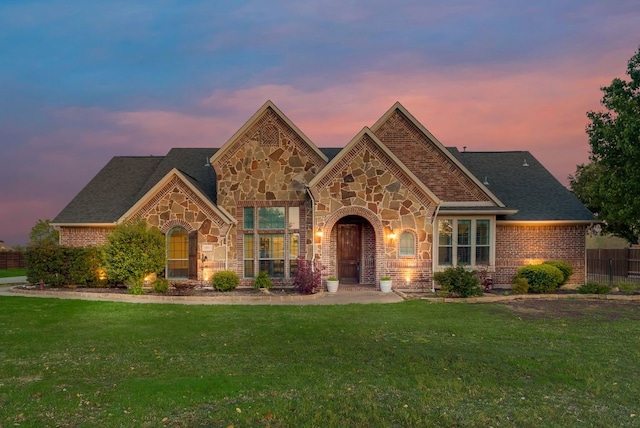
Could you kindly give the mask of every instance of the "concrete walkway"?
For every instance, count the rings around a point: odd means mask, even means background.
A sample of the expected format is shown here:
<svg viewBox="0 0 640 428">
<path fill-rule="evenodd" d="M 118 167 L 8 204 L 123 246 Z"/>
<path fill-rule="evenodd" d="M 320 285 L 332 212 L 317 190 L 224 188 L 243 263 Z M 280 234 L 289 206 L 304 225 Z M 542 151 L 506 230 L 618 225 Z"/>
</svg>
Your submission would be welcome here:
<svg viewBox="0 0 640 428">
<path fill-rule="evenodd" d="M 27 281 L 26 276 L 19 276 L 21 277 L 16 277 L 0 278 L 0 284 L 23 284 L 27 283 Z"/>
<path fill-rule="evenodd" d="M 348 291 L 333 293 L 323 292 L 312 295 L 279 295 L 275 293 L 262 296 L 232 296 L 172 296 L 146 295 L 136 296 L 128 294 L 57 291 L 53 289 L 43 291 L 18 289 L 13 286 L 0 286 L 0 296 L 20 296 L 44 298 L 73 299 L 100 301 L 112 301 L 132 303 L 159 303 L 197 305 L 334 305 L 357 304 L 386 303 L 397 303 L 405 300 L 395 292 L 385 293 L 378 291 Z M 13 281 L 14 285 L 18 281 Z"/>
</svg>

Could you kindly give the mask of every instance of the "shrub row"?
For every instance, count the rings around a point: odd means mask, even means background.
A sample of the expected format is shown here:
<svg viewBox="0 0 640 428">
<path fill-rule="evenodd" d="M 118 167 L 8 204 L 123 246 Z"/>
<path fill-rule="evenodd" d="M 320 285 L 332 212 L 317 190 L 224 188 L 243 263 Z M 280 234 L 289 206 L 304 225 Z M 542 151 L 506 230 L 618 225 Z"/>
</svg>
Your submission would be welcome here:
<svg viewBox="0 0 640 428">
<path fill-rule="evenodd" d="M 48 285 L 56 287 L 73 284 L 88 286 L 104 286 L 107 282 L 99 279 L 98 272 L 101 265 L 101 257 L 99 249 L 94 247 L 84 248 L 67 247 L 54 245 L 43 245 L 26 248 L 25 259 L 27 267 L 26 275 L 29 282 L 35 284 L 41 281 Z"/>
</svg>

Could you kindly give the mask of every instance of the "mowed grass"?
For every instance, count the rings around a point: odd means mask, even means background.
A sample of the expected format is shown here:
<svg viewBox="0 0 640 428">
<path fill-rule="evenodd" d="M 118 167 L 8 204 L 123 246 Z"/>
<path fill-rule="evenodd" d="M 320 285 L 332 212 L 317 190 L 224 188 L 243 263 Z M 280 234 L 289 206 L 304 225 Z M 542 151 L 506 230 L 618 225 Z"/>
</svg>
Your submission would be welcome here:
<svg viewBox="0 0 640 428">
<path fill-rule="evenodd" d="M 26 276 L 26 268 L 17 268 L 15 269 L 0 269 L 0 278 Z"/>
<path fill-rule="evenodd" d="M 0 302 L 0 426 L 157 426 L 180 427 L 207 426 L 235 427 L 458 426 L 500 427 L 636 426 L 640 425 L 640 306 L 620 304 L 613 309 L 592 304 L 570 317 L 532 316 L 498 304 L 435 304 L 417 300 L 385 305 L 312 306 L 193 306 L 117 303 L 14 297 L 1 297 Z"/>
</svg>

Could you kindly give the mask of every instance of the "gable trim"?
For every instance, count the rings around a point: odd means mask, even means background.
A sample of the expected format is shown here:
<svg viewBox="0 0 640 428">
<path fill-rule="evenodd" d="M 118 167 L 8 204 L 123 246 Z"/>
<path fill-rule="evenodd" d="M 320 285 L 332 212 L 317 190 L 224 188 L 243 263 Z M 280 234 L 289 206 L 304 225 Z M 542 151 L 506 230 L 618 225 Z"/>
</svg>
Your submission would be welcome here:
<svg viewBox="0 0 640 428">
<path fill-rule="evenodd" d="M 225 153 L 231 148 L 232 144 L 243 136 L 270 108 L 280 119 L 284 121 L 286 125 L 292 129 L 294 133 L 298 135 L 305 143 L 324 163 L 328 163 L 328 159 L 312 141 L 278 108 L 275 105 L 271 100 L 267 100 L 256 113 L 255 113 L 245 122 L 243 126 L 239 129 L 224 143 L 222 147 L 213 154 L 210 159 L 210 163 L 214 165 L 218 162 L 224 160 Z"/>
<path fill-rule="evenodd" d="M 219 209 L 216 205 L 212 204 L 208 198 L 195 186 L 186 178 L 184 174 L 174 167 L 160 180 L 142 197 L 117 220 L 116 224 L 126 221 L 131 217 L 135 215 L 142 215 L 139 211 L 143 209 L 165 186 L 169 185 L 172 179 L 176 178 L 202 201 L 212 214 L 218 217 L 226 225 L 236 224 L 237 222 L 233 217 Z"/>
<path fill-rule="evenodd" d="M 314 195 L 317 195 L 316 187 L 322 188 L 337 177 L 340 164 L 353 155 L 353 151 L 357 150 L 357 145 L 366 137 L 390 159 L 394 165 L 400 170 L 401 174 L 394 174 L 398 180 L 412 192 L 422 193 L 428 200 L 424 198 L 420 198 L 426 208 L 434 203 L 437 206 L 441 204 L 441 200 L 420 180 L 396 157 L 394 153 L 385 146 L 369 128 L 365 126 L 347 145 L 337 156 L 333 158 L 325 168 L 309 183 L 309 187 Z"/>
</svg>

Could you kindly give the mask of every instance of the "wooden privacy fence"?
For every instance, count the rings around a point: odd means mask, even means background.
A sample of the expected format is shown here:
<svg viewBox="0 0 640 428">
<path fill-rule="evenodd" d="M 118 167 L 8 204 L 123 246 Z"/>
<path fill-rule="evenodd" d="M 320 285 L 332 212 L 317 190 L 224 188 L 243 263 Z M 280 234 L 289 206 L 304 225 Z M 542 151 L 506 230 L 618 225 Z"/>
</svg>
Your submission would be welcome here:
<svg viewBox="0 0 640 428">
<path fill-rule="evenodd" d="M 620 282 L 625 282 L 640 283 L 640 248 L 627 248 L 623 249 L 587 249 L 587 272 L 588 280 L 613 285 Z"/>
<path fill-rule="evenodd" d="M 24 268 L 26 267 L 24 257 L 24 253 L 21 251 L 0 251 L 0 269 L 11 269 Z"/>
</svg>

